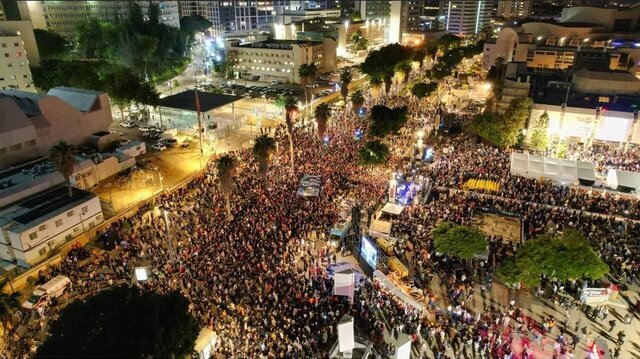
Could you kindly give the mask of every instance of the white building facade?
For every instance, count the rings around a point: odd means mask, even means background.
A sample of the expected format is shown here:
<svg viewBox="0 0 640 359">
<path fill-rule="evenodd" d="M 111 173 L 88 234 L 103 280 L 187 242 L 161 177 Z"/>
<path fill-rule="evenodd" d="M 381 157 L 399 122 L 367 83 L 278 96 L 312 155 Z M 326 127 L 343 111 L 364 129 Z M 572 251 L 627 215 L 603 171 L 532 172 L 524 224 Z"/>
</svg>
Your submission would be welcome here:
<svg viewBox="0 0 640 359">
<path fill-rule="evenodd" d="M 69 198 L 66 186 L 63 186 L 39 193 L 22 201 L 0 210 L 0 258 L 7 261 L 13 262 L 22 267 L 28 268 L 41 262 L 50 256 L 50 253 L 63 244 L 70 241 L 103 222 L 104 220 L 99 198 L 95 195 L 89 192 L 73 189 L 73 197 Z"/>
<path fill-rule="evenodd" d="M 36 92 L 32 76 L 29 65 L 29 62 L 22 37 L 16 32 L 8 32 L 0 31 L 0 90 L 13 89 L 35 93 Z"/>
<path fill-rule="evenodd" d="M 238 72 L 254 77 L 259 81 L 280 81 L 286 83 L 300 83 L 298 72 L 301 65 L 315 63 L 320 72 L 334 71 L 336 67 L 336 56 L 337 42 L 334 38 L 325 37 L 322 42 L 285 40 L 278 40 L 257 42 L 246 44 L 241 44 L 236 41 L 230 41 L 225 44 L 229 52 L 234 51 L 238 63 L 233 68 Z"/>
<path fill-rule="evenodd" d="M 493 8 L 493 1 L 481 0 L 474 1 L 458 0 L 440 0 L 440 15 L 443 19 L 443 28 L 451 33 L 463 36 L 471 36 L 480 32 L 485 26 L 490 25 L 491 16 Z"/>
</svg>

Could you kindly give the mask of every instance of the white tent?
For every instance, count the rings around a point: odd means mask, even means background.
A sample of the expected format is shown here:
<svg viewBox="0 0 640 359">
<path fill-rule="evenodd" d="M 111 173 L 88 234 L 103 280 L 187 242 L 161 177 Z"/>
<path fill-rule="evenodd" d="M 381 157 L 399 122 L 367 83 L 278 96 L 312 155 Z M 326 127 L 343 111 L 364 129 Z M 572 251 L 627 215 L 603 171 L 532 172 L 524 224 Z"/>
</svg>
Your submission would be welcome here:
<svg viewBox="0 0 640 359">
<path fill-rule="evenodd" d="M 381 211 L 385 213 L 396 215 L 402 214 L 401 213 L 404 207 L 401 205 L 393 203 L 387 202 Z"/>
<path fill-rule="evenodd" d="M 545 178 L 565 184 L 577 183 L 578 179 L 592 182 L 584 184 L 593 184 L 596 178 L 595 173 L 595 167 L 593 163 L 547 157 L 522 153 L 513 153 L 511 157 L 511 174 L 531 178 Z"/>
<path fill-rule="evenodd" d="M 622 191 L 631 191 L 640 189 L 640 173 L 610 169 L 608 172 L 607 177 L 607 186 L 613 189 L 616 189 Z"/>
<path fill-rule="evenodd" d="M 374 278 L 377 278 L 386 288 L 388 290 L 401 300 L 406 304 L 411 306 L 418 310 L 418 311 L 422 311 L 423 305 L 406 294 L 397 286 L 390 280 L 388 279 L 386 275 L 379 270 L 375 270 L 373 274 Z"/>
</svg>

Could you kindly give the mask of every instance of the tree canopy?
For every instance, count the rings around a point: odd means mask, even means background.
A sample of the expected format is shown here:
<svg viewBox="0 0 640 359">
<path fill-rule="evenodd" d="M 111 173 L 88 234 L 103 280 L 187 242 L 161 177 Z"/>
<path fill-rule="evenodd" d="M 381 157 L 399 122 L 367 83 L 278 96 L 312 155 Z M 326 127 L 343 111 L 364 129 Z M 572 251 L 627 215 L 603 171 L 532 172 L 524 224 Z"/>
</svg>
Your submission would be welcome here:
<svg viewBox="0 0 640 359">
<path fill-rule="evenodd" d="M 507 283 L 512 284 L 520 283 L 526 287 L 533 288 L 540 284 L 541 274 L 563 281 L 586 278 L 593 280 L 602 279 L 609 271 L 608 266 L 598 255 L 579 231 L 572 229 L 565 229 L 559 237 L 540 236 L 528 241 L 518 249 L 515 256 L 503 262 L 498 271 L 498 276 Z"/>
<path fill-rule="evenodd" d="M 532 103 L 531 99 L 527 98 L 514 98 L 511 102 L 508 108 L 504 111 L 495 111 L 487 109 L 481 114 L 476 115 L 469 126 L 469 131 L 477 135 L 486 141 L 498 147 L 509 147 L 515 145 L 518 140 L 518 135 L 523 128 L 529 116 L 529 110 Z"/>
<path fill-rule="evenodd" d="M 548 149 L 549 143 L 549 138 L 548 134 L 549 122 L 550 121 L 548 113 L 545 110 L 542 115 L 538 119 L 533 126 L 529 143 L 529 147 L 536 150 L 540 151 L 544 151 Z"/>
<path fill-rule="evenodd" d="M 359 160 L 362 165 L 378 165 L 386 163 L 389 159 L 390 153 L 388 146 L 379 140 L 372 140 L 366 142 L 360 150 L 359 155 Z"/>
<path fill-rule="evenodd" d="M 423 98 L 428 96 L 436 90 L 438 85 L 434 82 L 430 82 L 426 83 L 421 82 L 413 85 L 411 89 L 411 93 L 418 98 Z"/>
<path fill-rule="evenodd" d="M 376 105 L 371 108 L 371 123 L 369 129 L 370 136 L 378 137 L 384 137 L 389 134 L 394 134 L 399 132 L 405 124 L 407 120 L 407 108 L 406 106 L 395 108 L 393 109 L 383 105 Z"/>
<path fill-rule="evenodd" d="M 160 294 L 141 290 L 137 287 L 122 286 L 106 290 L 86 299 L 72 302 L 61 311 L 59 318 L 51 323 L 50 335 L 38 349 L 36 357 L 42 358 L 71 357 L 153 357 L 160 358 L 183 357 L 190 355 L 194 348 L 194 344 L 199 332 L 199 323 L 188 311 L 188 301 L 179 293 Z"/>
<path fill-rule="evenodd" d="M 439 252 L 459 258 L 464 260 L 472 258 L 476 254 L 486 251 L 487 243 L 484 233 L 478 229 L 473 227 L 459 225 L 451 222 L 442 222 L 435 227 L 431 232 L 434 242 L 435 249 Z"/>
<path fill-rule="evenodd" d="M 68 53 L 71 45 L 67 39 L 56 33 L 51 31 L 40 29 L 34 29 L 34 35 L 41 60 L 62 57 Z"/>
<path fill-rule="evenodd" d="M 391 81 L 394 75 L 397 66 L 402 62 L 411 59 L 411 50 L 397 43 L 395 43 L 383 47 L 378 50 L 370 52 L 365 60 L 360 66 L 360 70 L 373 78 L 378 78 L 383 80 L 385 84 L 385 91 L 389 91 L 392 83 Z"/>
</svg>

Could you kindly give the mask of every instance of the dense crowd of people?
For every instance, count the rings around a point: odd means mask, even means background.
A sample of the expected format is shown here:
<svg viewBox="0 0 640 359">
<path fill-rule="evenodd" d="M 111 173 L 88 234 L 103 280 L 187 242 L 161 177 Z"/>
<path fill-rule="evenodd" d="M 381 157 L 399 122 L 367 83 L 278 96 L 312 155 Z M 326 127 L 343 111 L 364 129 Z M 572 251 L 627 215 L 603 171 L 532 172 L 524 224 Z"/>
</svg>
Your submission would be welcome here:
<svg viewBox="0 0 640 359">
<path fill-rule="evenodd" d="M 639 229 L 640 207 L 635 199 L 626 199 L 509 175 L 510 151 L 497 149 L 459 135 L 441 136 L 427 143 L 435 149 L 433 165 L 413 166 L 404 156 L 413 149 L 417 131 L 433 128 L 437 109 L 432 103 L 402 96 L 391 96 L 370 100 L 369 105 L 383 103 L 391 107 L 408 105 L 410 118 L 403 132 L 388 139 L 394 155 L 389 167 L 373 170 L 356 164 L 361 141 L 352 135 L 358 129 L 366 129 L 366 121 L 348 109 L 334 113 L 335 130 L 329 132 L 327 145 L 318 139 L 311 126 L 301 126 L 294 131 L 296 170 L 292 176 L 284 127 L 277 128 L 274 135 L 280 146 L 265 177 L 261 175 L 249 149 L 231 153 L 238 161 L 231 203 L 233 218 L 226 216 L 214 164 L 210 164 L 204 173 L 183 187 L 157 198 L 154 205 L 144 205 L 133 215 L 115 222 L 109 229 L 119 232 L 118 249 L 89 257 L 78 249 L 46 277 L 62 272 L 72 279 L 74 296 L 81 297 L 113 285 L 131 281 L 133 268 L 145 262 L 152 270 L 152 279 L 140 285 L 160 292 L 179 290 L 190 300 L 190 310 L 203 326 L 214 330 L 218 338 L 214 358 L 295 358 L 326 357 L 337 335 L 335 331 L 337 321 L 346 313 L 355 316 L 358 327 L 382 354 L 391 355 L 395 350 L 385 338 L 407 333 L 425 358 L 446 358 L 452 352 L 454 358 L 537 358 L 536 353 L 552 352 L 555 358 L 571 358 L 578 342 L 592 343 L 593 337 L 583 338 L 562 328 L 557 336 L 549 334 L 555 325 L 553 318 L 536 318 L 516 306 L 496 307 L 489 300 L 492 284 L 491 273 L 502 259 L 514 253 L 518 243 L 490 237 L 488 259 L 478 274 L 459 269 L 455 259 L 434 252 L 430 231 L 442 220 L 471 225 L 477 213 L 488 210 L 520 215 L 527 238 L 572 227 L 580 228 L 599 251 L 620 283 L 638 281 L 640 266 L 633 236 Z M 392 169 L 426 177 L 434 187 L 435 198 L 431 202 L 411 204 L 394 222 L 392 235 L 412 244 L 403 253 L 411 266 L 415 284 L 427 297 L 426 310 L 422 312 L 399 300 L 376 280 L 362 279 L 353 301 L 333 295 L 333 280 L 326 268 L 332 257 L 322 240 L 339 217 L 339 204 L 346 197 L 355 197 L 368 211 L 384 193 Z M 299 178 L 305 173 L 322 176 L 321 196 L 304 198 L 296 196 Z M 462 185 L 470 178 L 492 179 L 500 183 L 499 192 L 461 191 Z M 484 312 L 473 312 L 467 304 L 477 289 L 487 301 Z M 605 157 L 599 164 L 633 169 L 634 157 L 619 161 Z M 433 287 L 436 276 L 446 295 L 447 306 L 440 305 Z M 474 275 L 481 279 L 479 284 L 472 281 Z"/>
</svg>

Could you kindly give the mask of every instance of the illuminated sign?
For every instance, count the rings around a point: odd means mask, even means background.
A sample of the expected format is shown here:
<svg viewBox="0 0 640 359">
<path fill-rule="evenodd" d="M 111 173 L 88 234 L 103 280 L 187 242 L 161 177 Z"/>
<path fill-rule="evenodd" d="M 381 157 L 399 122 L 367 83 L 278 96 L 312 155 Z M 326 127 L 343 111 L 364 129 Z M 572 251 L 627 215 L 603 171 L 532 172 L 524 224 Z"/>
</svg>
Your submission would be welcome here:
<svg viewBox="0 0 640 359">
<path fill-rule="evenodd" d="M 378 254 L 376 248 L 371 244 L 367 238 L 363 237 L 361 243 L 361 254 L 363 258 L 371 268 L 375 269 L 377 264 L 377 259 Z"/>
</svg>

